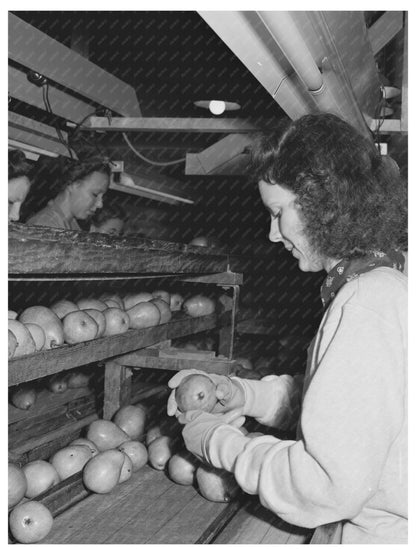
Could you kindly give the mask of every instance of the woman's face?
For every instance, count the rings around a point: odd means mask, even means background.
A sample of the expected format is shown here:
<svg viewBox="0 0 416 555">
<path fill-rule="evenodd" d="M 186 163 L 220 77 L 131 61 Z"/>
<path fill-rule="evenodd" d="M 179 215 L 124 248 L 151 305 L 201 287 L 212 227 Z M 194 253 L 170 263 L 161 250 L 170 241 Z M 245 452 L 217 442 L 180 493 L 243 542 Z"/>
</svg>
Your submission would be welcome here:
<svg viewBox="0 0 416 555">
<path fill-rule="evenodd" d="M 124 224 L 123 220 L 116 218 L 111 218 L 105 221 L 99 226 L 92 226 L 92 231 L 113 235 L 121 235 L 123 230 Z"/>
<path fill-rule="evenodd" d="M 8 180 L 8 221 L 18 221 L 20 217 L 20 209 L 22 204 L 26 198 L 30 188 L 30 179 L 26 176 L 20 176 Z"/>
<path fill-rule="evenodd" d="M 323 270 L 329 271 L 336 262 L 315 252 L 304 232 L 304 224 L 302 220 L 301 209 L 296 202 L 297 196 L 291 191 L 276 184 L 270 184 L 261 180 L 259 184 L 260 195 L 265 206 L 269 212 L 271 217 L 271 223 L 269 235 L 270 242 L 282 242 L 287 250 L 291 252 L 293 257 L 297 259 L 299 267 L 302 271 L 317 272 Z"/>
<path fill-rule="evenodd" d="M 76 219 L 84 220 L 92 216 L 96 210 L 103 208 L 103 197 L 107 190 L 109 185 L 109 178 L 107 174 L 95 171 L 83 179 L 75 182 L 68 186 L 71 212 Z"/>
</svg>

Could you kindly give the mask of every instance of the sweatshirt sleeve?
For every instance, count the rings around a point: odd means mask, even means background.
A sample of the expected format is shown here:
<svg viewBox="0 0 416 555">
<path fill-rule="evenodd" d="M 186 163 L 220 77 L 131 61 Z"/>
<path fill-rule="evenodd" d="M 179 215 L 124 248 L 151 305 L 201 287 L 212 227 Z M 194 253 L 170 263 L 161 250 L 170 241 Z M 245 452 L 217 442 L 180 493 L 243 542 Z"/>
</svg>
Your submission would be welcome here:
<svg viewBox="0 0 416 555">
<path fill-rule="evenodd" d="M 345 305 L 340 316 L 326 332 L 330 337 L 321 336 L 322 351 L 317 353 L 319 361 L 304 397 L 300 426 L 300 438 L 296 441 L 281 440 L 273 436 L 262 436 L 250 440 L 228 426 L 220 426 L 211 434 L 206 451 L 208 459 L 215 465 L 234 472 L 237 481 L 245 492 L 258 495 L 262 504 L 288 522 L 299 526 L 313 528 L 322 524 L 354 517 L 376 490 L 391 444 L 398 435 L 404 414 L 404 391 L 402 351 L 397 331 L 375 312 L 359 306 Z"/>
<path fill-rule="evenodd" d="M 300 403 L 303 384 L 303 375 L 297 375 L 293 377 L 289 375 L 275 376 L 277 375 L 270 375 L 258 380 L 232 378 L 232 380 L 238 382 L 243 389 L 245 398 L 244 414 L 254 418 L 260 423 L 267 426 L 274 427 L 284 430 L 292 430 L 296 425 L 298 420 Z"/>
</svg>

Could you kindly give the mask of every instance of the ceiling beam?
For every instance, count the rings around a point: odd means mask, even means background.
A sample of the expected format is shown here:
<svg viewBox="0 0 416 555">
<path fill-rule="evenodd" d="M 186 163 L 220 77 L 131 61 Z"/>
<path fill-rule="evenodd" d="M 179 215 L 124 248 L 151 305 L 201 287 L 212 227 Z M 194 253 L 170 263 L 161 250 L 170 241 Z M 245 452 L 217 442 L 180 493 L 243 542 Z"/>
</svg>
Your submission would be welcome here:
<svg viewBox="0 0 416 555">
<path fill-rule="evenodd" d="M 186 154 L 185 175 L 206 175 L 210 174 L 221 175 L 234 175 L 237 173 L 242 173 L 243 164 L 248 162 L 248 155 L 244 154 L 244 150 L 251 144 L 252 138 L 247 135 L 231 134 L 197 154 Z"/>
<path fill-rule="evenodd" d="M 386 11 L 369 29 L 368 33 L 371 46 L 374 56 L 378 53 L 400 32 L 403 27 L 403 11 Z"/>
<path fill-rule="evenodd" d="M 264 126 L 271 128 L 278 125 L 278 121 L 262 120 L 250 120 L 234 118 L 166 118 L 118 117 L 112 118 L 91 116 L 87 121 L 84 127 L 90 130 L 101 130 L 117 132 L 123 131 L 124 132 L 134 131 L 141 132 L 166 132 L 209 133 L 246 133 L 260 130 Z"/>
<path fill-rule="evenodd" d="M 141 116 L 140 108 L 134 88 L 91 62 L 64 45 L 9 12 L 9 58 L 25 67 L 37 72 L 54 82 L 124 116 Z"/>
</svg>

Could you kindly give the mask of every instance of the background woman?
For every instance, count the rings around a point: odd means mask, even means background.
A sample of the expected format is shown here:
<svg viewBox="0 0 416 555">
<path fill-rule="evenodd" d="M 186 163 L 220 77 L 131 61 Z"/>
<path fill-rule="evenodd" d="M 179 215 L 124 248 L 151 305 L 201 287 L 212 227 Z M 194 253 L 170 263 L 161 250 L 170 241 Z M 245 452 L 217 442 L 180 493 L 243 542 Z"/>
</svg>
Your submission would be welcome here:
<svg viewBox="0 0 416 555">
<path fill-rule="evenodd" d="M 263 137 L 254 151 L 254 168 L 263 202 L 270 215 L 270 240 L 282 243 L 297 261 L 301 271 L 327 271 L 321 291 L 325 312 L 318 331 L 309 349 L 306 376 L 286 376 L 283 369 L 258 381 L 209 375 L 216 385 L 217 404 L 213 414 L 196 411 L 179 414 L 173 390 L 168 402 L 168 414 L 175 415 L 184 423 L 183 436 L 188 449 L 214 466 L 232 471 L 243 491 L 258 495 L 262 504 L 288 522 L 302 527 L 313 528 L 332 522 L 343 521 L 341 543 L 407 543 L 407 279 L 402 273 L 407 236 L 407 213 L 406 188 L 397 173 L 390 171 L 373 144 L 336 116 L 320 114 L 305 116 L 291 123 L 283 134 Z M 249 439 L 232 423 L 241 425 L 241 414 L 256 418 L 261 424 L 289 430 L 296 425 L 296 434 L 292 440 L 283 440 L 271 434 Z M 168 384 L 175 389 L 190 371 L 179 372 Z"/>
<path fill-rule="evenodd" d="M 27 224 L 75 230 L 81 230 L 77 220 L 86 220 L 92 217 L 98 209 L 103 207 L 103 197 L 109 187 L 110 171 L 109 165 L 101 159 L 91 159 L 84 161 L 74 161 L 65 159 L 59 161 L 58 171 L 49 173 L 47 168 L 41 174 L 40 178 L 47 186 L 47 195 L 55 194 L 45 207 L 27 220 Z"/>
<path fill-rule="evenodd" d="M 28 176 L 31 170 L 32 166 L 27 160 L 23 152 L 19 150 L 8 150 L 8 157 L 8 221 L 18 221 L 20 217 L 20 209 L 28 194 L 31 183 Z"/>
<path fill-rule="evenodd" d="M 103 209 L 98 212 L 92 217 L 90 231 L 92 232 L 103 233 L 113 235 L 122 235 L 125 226 L 126 216 L 123 210 L 119 206 L 106 205 Z"/>
</svg>

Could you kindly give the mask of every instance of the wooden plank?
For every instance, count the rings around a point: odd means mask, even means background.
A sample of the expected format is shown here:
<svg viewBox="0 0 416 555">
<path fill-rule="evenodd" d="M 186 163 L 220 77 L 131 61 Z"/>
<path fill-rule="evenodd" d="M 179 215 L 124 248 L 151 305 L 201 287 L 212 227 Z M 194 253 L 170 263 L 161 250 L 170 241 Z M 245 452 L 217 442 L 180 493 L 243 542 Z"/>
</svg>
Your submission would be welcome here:
<svg viewBox="0 0 416 555">
<path fill-rule="evenodd" d="M 120 114 L 127 116 L 140 116 L 141 112 L 134 88 L 99 67 L 65 46 L 9 12 L 9 58 L 22 65 L 40 73 L 49 79 L 83 96 Z"/>
<path fill-rule="evenodd" d="M 114 361 L 107 361 L 105 365 L 104 392 L 103 418 L 109 420 L 118 410 L 121 406 L 130 404 L 131 400 L 131 395 L 132 371 L 128 368 Z"/>
<path fill-rule="evenodd" d="M 32 420 L 49 412 L 75 401 L 77 399 L 94 395 L 93 392 L 89 387 L 79 388 L 69 389 L 60 394 L 54 393 L 46 389 L 39 391 L 37 395 L 36 402 L 29 410 L 23 410 L 15 407 L 9 403 L 8 408 L 8 420 L 9 426 L 22 420 Z"/>
<path fill-rule="evenodd" d="M 343 525 L 341 521 L 320 526 L 316 528 L 310 541 L 311 544 L 341 544 L 342 533 L 342 529 Z"/>
<path fill-rule="evenodd" d="M 84 486 L 82 478 L 82 470 L 64 480 L 50 489 L 36 497 L 34 500 L 38 501 L 45 505 L 51 512 L 54 518 L 75 505 L 77 503 L 86 498 L 90 493 Z"/>
<path fill-rule="evenodd" d="M 245 501 L 244 495 L 240 495 L 225 505 L 223 510 L 218 515 L 209 525 L 194 543 L 197 544 L 211 544 L 226 526 L 228 526 L 230 522 L 239 510 Z"/>
<path fill-rule="evenodd" d="M 369 38 L 372 50 L 375 56 L 379 52 L 400 32 L 403 27 L 403 11 L 387 11 L 368 29 Z"/>
<path fill-rule="evenodd" d="M 22 276 L 36 274 L 45 274 L 49 276 L 68 274 L 96 274 L 98 268 L 102 279 L 108 274 L 150 274 L 165 273 L 169 274 L 218 273 L 226 272 L 228 268 L 228 255 L 199 247 L 153 240 L 140 240 L 136 238 L 116 238 L 103 234 L 73 231 L 35 226 L 27 226 L 20 224 L 9 224 L 9 275 Z"/>
<path fill-rule="evenodd" d="M 257 119 L 254 123 L 253 120 L 234 118 L 169 118 L 135 117 L 123 117 L 125 118 L 114 117 L 110 121 L 105 117 L 92 116 L 86 122 L 85 127 L 92 130 L 101 130 L 117 132 L 124 131 L 156 132 L 173 133 L 181 132 L 194 133 L 246 133 L 259 131 L 266 122 L 269 129 L 278 126 L 278 121 L 262 120 Z"/>
<path fill-rule="evenodd" d="M 9 111 L 8 138 L 11 140 L 32 145 L 50 153 L 51 156 L 63 155 L 69 157 L 68 149 L 59 141 L 55 129 L 47 125 Z M 63 133 L 64 139 L 66 136 L 65 131 Z"/>
<path fill-rule="evenodd" d="M 9 385 L 15 385 L 59 372 L 63 370 L 115 357 L 133 350 L 151 345 L 162 340 L 189 335 L 203 331 L 213 329 L 217 326 L 217 319 L 216 314 L 197 318 L 182 317 L 165 324 L 141 330 L 130 330 L 125 333 L 114 336 L 101 338 L 71 346 L 64 346 L 46 351 L 40 351 L 33 354 L 16 358 L 9 361 Z"/>
<path fill-rule="evenodd" d="M 79 122 L 94 111 L 95 107 L 63 91 L 55 86 L 52 82 L 49 86 L 49 99 L 54 114 L 70 121 L 75 122 Z M 28 81 L 26 72 L 8 65 L 8 89 L 10 96 L 40 109 L 45 110 L 42 92 L 40 88 Z"/>
<path fill-rule="evenodd" d="M 237 157 L 240 157 L 245 149 L 252 144 L 253 139 L 249 136 L 235 134 L 233 133 L 221 139 L 201 152 L 194 154 L 187 154 L 187 162 L 190 157 L 195 157 L 198 159 L 198 163 L 202 168 L 204 174 L 217 174 L 217 170 L 221 174 L 221 167 L 230 164 L 230 162 Z M 185 174 L 189 175 L 189 167 L 187 166 Z M 249 156 L 245 156 L 243 159 L 247 161 Z"/>
<path fill-rule="evenodd" d="M 234 361 L 223 358 L 204 359 L 176 358 L 161 357 L 155 356 L 143 356 L 140 351 L 135 353 L 130 353 L 121 357 L 117 358 L 117 362 L 127 366 L 148 368 L 166 370 L 170 370 L 176 372 L 185 369 L 193 368 L 217 374 L 228 375 L 233 367 Z"/>
<path fill-rule="evenodd" d="M 240 288 L 238 285 L 232 286 L 233 292 L 232 306 L 231 315 L 231 321 L 229 326 L 223 321 L 220 329 L 219 330 L 219 338 L 218 353 L 228 358 L 229 359 L 233 359 L 234 340 L 236 329 L 237 322 L 236 322 L 238 311 L 238 304 Z M 226 312 L 224 316 L 227 314 Z"/>
<path fill-rule="evenodd" d="M 53 535 L 48 535 L 46 543 L 84 543 L 89 544 L 120 543 L 109 539 L 120 529 L 124 528 L 126 540 L 132 534 L 135 539 L 132 543 L 144 543 L 146 539 L 158 525 L 158 520 L 160 516 L 160 500 L 171 487 L 172 483 L 162 472 L 151 469 L 149 466 L 145 466 L 132 476 L 129 481 L 119 485 L 111 492 L 107 494 L 93 494 L 77 505 L 56 519 L 56 528 Z M 155 504 L 159 509 L 152 510 Z"/>
</svg>

